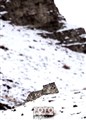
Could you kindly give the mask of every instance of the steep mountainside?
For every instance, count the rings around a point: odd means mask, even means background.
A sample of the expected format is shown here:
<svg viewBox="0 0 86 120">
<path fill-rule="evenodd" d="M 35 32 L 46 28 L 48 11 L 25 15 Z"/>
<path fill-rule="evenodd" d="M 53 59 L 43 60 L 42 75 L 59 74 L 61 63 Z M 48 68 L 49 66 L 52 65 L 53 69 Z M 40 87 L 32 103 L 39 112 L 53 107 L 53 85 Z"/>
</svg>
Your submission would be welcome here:
<svg viewBox="0 0 86 120">
<path fill-rule="evenodd" d="M 53 119 L 58 120 L 56 119 L 63 120 L 81 120 L 86 118 L 86 76 L 86 33 L 84 29 L 73 26 L 68 25 L 65 19 L 60 14 L 58 9 L 55 5 L 53 0 L 0 0 L 0 120 L 25 120 L 28 118 L 31 120 L 35 117 L 40 117 L 40 114 L 37 116 L 35 114 L 35 109 L 38 105 L 38 108 L 43 107 L 50 107 L 55 108 L 50 111 L 54 114 L 50 116 L 49 114 L 41 117 L 45 118 L 48 117 L 52 120 Z"/>
</svg>

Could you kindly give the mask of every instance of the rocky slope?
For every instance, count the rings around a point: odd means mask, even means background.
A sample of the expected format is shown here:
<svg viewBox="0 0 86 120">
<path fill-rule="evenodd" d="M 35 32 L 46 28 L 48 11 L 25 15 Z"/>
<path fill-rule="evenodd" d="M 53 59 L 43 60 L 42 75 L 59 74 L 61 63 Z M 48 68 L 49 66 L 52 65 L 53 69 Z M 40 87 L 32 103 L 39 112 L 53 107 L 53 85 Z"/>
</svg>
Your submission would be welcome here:
<svg viewBox="0 0 86 120">
<path fill-rule="evenodd" d="M 61 31 L 61 29 L 57 31 L 55 31 L 51 33 L 42 33 L 38 34 L 45 38 L 49 38 L 57 40 L 59 40 L 59 43 L 56 43 L 62 46 L 70 49 L 74 51 L 82 53 L 86 53 L 86 39 L 85 35 L 86 37 L 86 33 L 84 29 L 85 28 L 73 28 L 75 29 L 71 28 L 73 29 L 62 29 Z"/>
<path fill-rule="evenodd" d="M 17 25 L 25 26 L 26 24 L 28 29 L 33 28 L 39 28 L 42 30 L 37 33 L 40 39 L 40 36 L 44 38 L 44 39 L 48 38 L 53 40 L 57 40 L 57 42 L 55 42 L 55 46 L 58 47 L 58 45 L 64 47 L 66 47 L 74 51 L 86 53 L 86 33 L 84 29 L 82 28 L 75 28 L 67 29 L 67 25 L 65 19 L 59 12 L 58 8 L 56 8 L 56 7 L 53 0 L 39 0 L 35 1 L 29 0 L 21 1 L 23 0 L 14 0 L 16 1 L 9 0 L 11 1 L 4 0 L 0 0 L 0 18 L 3 20 L 9 20 L 12 25 L 15 24 L 14 26 Z M 17 104 L 15 99 L 13 98 L 10 99 L 8 96 L 9 91 L 11 91 L 11 86 L 16 86 L 18 85 L 17 81 L 15 82 L 11 79 L 8 78 L 6 79 L 1 78 L 2 83 L 1 88 L 2 90 L 2 86 L 7 89 L 3 91 L 6 92 L 7 92 L 5 96 L 6 97 L 1 96 L 1 100 L 6 99 L 8 100 L 8 102 L 10 101 L 15 103 L 15 105 Z M 12 47 L 12 51 L 9 47 L 2 44 L 0 46 L 0 50 L 3 50 L 4 52 L 8 52 L 7 57 L 7 58 L 2 55 L 1 55 L 3 59 L 1 62 L 8 59 L 8 58 L 11 59 L 10 56 L 17 52 L 15 52 L 16 48 L 14 51 Z M 6 103 L 7 104 L 2 103 L 0 103 L 1 110 L 2 109 L 6 109 L 11 107 Z M 22 54 L 24 53 L 19 53 L 19 62 L 24 60 L 20 60 L 20 56 L 25 58 L 27 61 L 28 63 L 27 57 L 29 57 Z M 31 43 L 31 45 L 29 45 L 27 49 L 34 49 L 34 45 L 33 47 Z M 4 36 L 5 35 L 0 34 L 0 37 L 3 41 Z M 5 76 L 3 72 L 1 71 L 0 70 L 0 75 L 3 76 Z M 30 36 L 30 34 L 26 33 L 25 34 L 26 36 Z M 48 43 L 52 46 L 52 42 Z M 27 51 L 25 47 L 25 54 L 28 50 Z M 20 29 L 17 31 L 19 32 L 22 30 Z M 32 41 L 36 42 L 38 41 L 34 40 Z M 24 71 L 24 74 L 26 74 L 26 71 Z M 25 70 L 28 69 L 26 66 Z M 5 27 L 3 24 L 2 30 L 4 26 Z M 20 69 L 21 73 L 23 72 Z M 15 71 L 14 67 L 13 70 L 14 71 Z M 3 93 L 1 90 L 0 92 Z M 44 49 L 45 48 L 41 49 L 44 50 Z M 57 51 L 57 49 L 54 50 Z M 11 53 L 9 53 L 10 50 Z M 30 57 L 29 61 L 31 59 Z M 44 66 L 46 66 L 45 63 Z M 45 30 L 47 31 L 42 31 Z M 20 38 L 22 39 L 21 36 Z M 38 62 L 37 65 L 39 64 Z M 7 82 L 8 84 L 5 83 Z M 12 29 L 14 29 L 13 27 Z M 1 69 L 3 69 L 2 67 Z M 34 69 L 36 69 L 35 67 Z M 18 79 L 20 79 L 19 77 Z M 22 91 L 24 91 L 23 89 Z M 27 38 L 28 40 L 28 37 Z M 31 37 L 30 38 L 31 40 Z M 28 45 L 28 42 L 27 43 Z M 13 54 L 12 53 L 13 51 Z"/>
</svg>

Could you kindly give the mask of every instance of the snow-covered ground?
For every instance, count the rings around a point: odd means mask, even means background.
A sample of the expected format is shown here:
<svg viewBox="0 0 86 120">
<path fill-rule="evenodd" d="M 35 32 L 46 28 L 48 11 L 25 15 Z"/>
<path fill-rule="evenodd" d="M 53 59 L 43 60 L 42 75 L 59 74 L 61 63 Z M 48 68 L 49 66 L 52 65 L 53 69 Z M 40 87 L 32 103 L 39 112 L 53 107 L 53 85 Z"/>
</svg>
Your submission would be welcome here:
<svg viewBox="0 0 86 120">
<path fill-rule="evenodd" d="M 55 115 L 54 117 L 47 119 L 54 120 L 81 120 L 86 119 L 86 55 L 82 53 L 77 53 L 70 50 L 66 48 L 62 48 L 62 47 L 55 44 L 59 41 L 49 39 L 45 39 L 36 34 L 44 31 L 34 30 L 27 29 L 26 27 L 13 26 L 6 22 L 4 22 L 0 20 L 0 46 L 4 46 L 4 47 L 9 49 L 7 50 L 3 50 L 5 49 L 0 48 L 0 93 L 1 97 L 0 101 L 4 101 L 6 104 L 9 100 L 9 104 L 12 105 L 16 102 L 13 101 L 15 100 L 18 102 L 25 100 L 27 96 L 30 92 L 34 90 L 41 90 L 43 85 L 51 82 L 55 82 L 60 93 L 51 95 L 43 96 L 34 101 L 26 103 L 26 104 L 16 108 L 16 110 L 14 110 L 0 111 L 0 120 L 33 120 L 33 113 L 32 109 L 37 106 L 39 107 L 46 106 L 50 107 L 54 107 Z M 67 65 L 71 69 L 66 69 L 62 66 Z M 8 90 L 6 85 L 13 87 Z M 7 97 L 8 96 L 7 102 L 5 98 Z M 44 119 L 46 118 L 41 118 Z"/>
</svg>

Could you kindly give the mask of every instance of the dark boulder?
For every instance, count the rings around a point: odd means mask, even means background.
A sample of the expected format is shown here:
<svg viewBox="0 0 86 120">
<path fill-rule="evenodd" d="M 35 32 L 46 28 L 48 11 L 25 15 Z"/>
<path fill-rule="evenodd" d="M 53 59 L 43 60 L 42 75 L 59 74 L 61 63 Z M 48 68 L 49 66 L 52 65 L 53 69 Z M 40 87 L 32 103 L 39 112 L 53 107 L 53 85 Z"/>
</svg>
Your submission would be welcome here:
<svg viewBox="0 0 86 120">
<path fill-rule="evenodd" d="M 11 0 L 8 2 L 6 2 L 6 0 L 3 2 L 1 1 L 3 0 L 1 0 L 0 4 L 0 8 L 3 4 L 5 10 L 8 12 L 4 14 L 2 16 L 1 14 L 1 19 L 5 20 L 9 20 L 13 23 L 17 25 L 29 25 L 29 27 L 35 27 L 37 28 L 46 29 L 50 31 L 59 29 L 60 28 L 63 26 L 63 22 L 60 21 L 65 20 L 64 18 L 59 12 L 58 8 L 55 6 L 54 1 L 55 0 L 15 0 Z M 1 12 L 2 10 L 4 8 L 1 8 Z"/>
</svg>

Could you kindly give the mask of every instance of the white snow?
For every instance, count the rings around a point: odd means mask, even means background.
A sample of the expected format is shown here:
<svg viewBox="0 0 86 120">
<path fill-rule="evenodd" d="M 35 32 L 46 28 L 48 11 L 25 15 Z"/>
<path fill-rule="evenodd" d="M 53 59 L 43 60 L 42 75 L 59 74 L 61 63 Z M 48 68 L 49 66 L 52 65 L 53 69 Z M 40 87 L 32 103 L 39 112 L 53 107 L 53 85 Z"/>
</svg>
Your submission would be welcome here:
<svg viewBox="0 0 86 120">
<path fill-rule="evenodd" d="M 74 25 L 78 26 L 83 27 L 86 29 L 86 17 L 85 13 L 86 9 L 86 0 L 81 1 L 83 0 L 54 0 L 55 3 L 59 9 L 60 13 L 65 17 L 68 23 Z"/>
<path fill-rule="evenodd" d="M 8 48 L 9 49 L 8 51 L 4 51 L 4 50 L 0 48 L 0 89 L 0 100 L 2 103 L 2 97 L 5 103 L 9 102 L 10 106 L 15 104 L 14 99 L 18 102 L 24 101 L 30 92 L 34 90 L 41 90 L 43 85 L 51 82 L 55 82 L 60 93 L 56 94 L 43 96 L 32 102 L 29 102 L 24 105 L 21 106 L 16 108 L 16 111 L 9 110 L 5 111 L 0 111 L 0 120 L 29 120 L 27 119 L 33 120 L 33 113 L 32 108 L 37 106 L 39 107 L 46 106 L 50 106 L 54 107 L 55 113 L 56 113 L 54 117 L 48 119 L 53 120 L 82 120 L 86 118 L 86 55 L 82 53 L 77 53 L 70 50 L 57 45 L 55 43 L 59 42 L 58 41 L 50 39 L 45 39 L 38 35 L 36 34 L 39 33 L 44 32 L 46 31 L 32 30 L 26 28 L 28 27 L 13 26 L 8 23 L 10 22 L 4 22 L 0 20 L 0 46 L 4 46 Z M 12 86 L 12 87 L 8 92 L 6 86 L 1 86 L 4 84 L 8 84 L 6 85 Z M 70 69 L 64 69 L 63 66 L 66 65 L 70 67 Z M 6 99 L 5 100 L 7 94 L 8 98 L 6 102 Z M 54 100 L 50 103 L 49 100 Z M 12 82 L 8 81 L 10 80 L 14 81 Z M 46 118 L 41 118 L 44 119 Z"/>
</svg>

